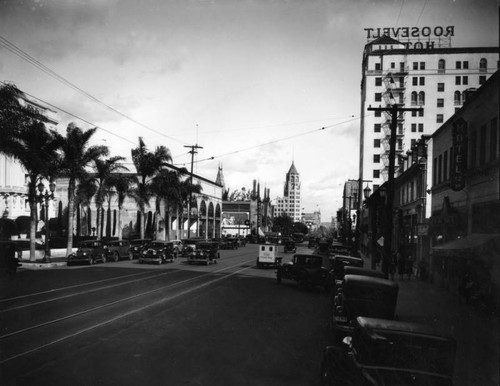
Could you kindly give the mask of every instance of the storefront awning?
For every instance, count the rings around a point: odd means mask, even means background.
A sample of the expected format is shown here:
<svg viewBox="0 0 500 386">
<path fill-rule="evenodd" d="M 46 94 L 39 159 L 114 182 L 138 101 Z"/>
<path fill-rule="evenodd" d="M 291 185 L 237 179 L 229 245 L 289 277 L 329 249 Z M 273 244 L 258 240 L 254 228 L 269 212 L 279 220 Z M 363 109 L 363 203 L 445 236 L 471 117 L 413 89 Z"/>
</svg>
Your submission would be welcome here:
<svg viewBox="0 0 500 386">
<path fill-rule="evenodd" d="M 494 245 L 500 241 L 500 234 L 478 234 L 471 234 L 456 240 L 432 248 L 433 255 L 448 256 L 456 255 L 460 256 L 464 256 L 471 253 L 485 251 L 489 249 L 498 248 Z"/>
</svg>

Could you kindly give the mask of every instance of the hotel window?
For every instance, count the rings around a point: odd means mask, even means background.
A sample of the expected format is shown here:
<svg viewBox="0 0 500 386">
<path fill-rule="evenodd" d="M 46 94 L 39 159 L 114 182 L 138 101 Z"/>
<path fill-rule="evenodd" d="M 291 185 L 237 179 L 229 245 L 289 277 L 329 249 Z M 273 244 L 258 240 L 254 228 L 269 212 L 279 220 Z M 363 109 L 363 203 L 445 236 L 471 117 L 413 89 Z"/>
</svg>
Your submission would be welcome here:
<svg viewBox="0 0 500 386">
<path fill-rule="evenodd" d="M 400 62 L 400 71 L 403 72 L 405 71 L 405 64 L 404 62 Z"/>
<path fill-rule="evenodd" d="M 416 144 L 416 139 L 411 139 L 411 148 L 413 148 Z"/>
<path fill-rule="evenodd" d="M 412 77 L 412 84 L 413 86 L 417 86 L 418 84 L 418 77 Z"/>
<path fill-rule="evenodd" d="M 374 154 L 373 157 L 373 163 L 380 163 L 380 155 L 378 154 Z"/>
<path fill-rule="evenodd" d="M 392 69 L 395 68 L 395 62 L 391 62 L 391 67 Z"/>
<path fill-rule="evenodd" d="M 381 117 L 381 111 L 380 110 L 376 110 L 374 114 L 375 117 Z"/>
<path fill-rule="evenodd" d="M 482 75 L 480 75 L 479 78 L 479 85 L 481 85 L 485 83 L 486 81 L 486 76 Z"/>
<path fill-rule="evenodd" d="M 487 70 L 487 59 L 483 58 L 481 58 L 479 64 L 479 71 L 482 72 L 486 72 Z"/>
<path fill-rule="evenodd" d="M 413 70 L 418 70 L 418 62 L 413 62 Z"/>
<path fill-rule="evenodd" d="M 418 126 L 418 132 L 423 132 L 424 130 L 424 125 L 423 123 L 419 123 Z"/>
<path fill-rule="evenodd" d="M 436 122 L 439 123 L 443 123 L 444 121 L 444 115 L 442 114 L 437 114 L 436 118 Z"/>
<path fill-rule="evenodd" d="M 438 73 L 444 73 L 445 71 L 445 61 L 444 59 L 440 59 L 438 62 Z"/>
<path fill-rule="evenodd" d="M 404 127 L 402 123 L 398 123 L 397 127 L 398 131 L 399 136 L 400 135 L 403 135 L 404 133 Z"/>
<path fill-rule="evenodd" d="M 403 150 L 403 141 L 402 139 L 398 139 L 397 142 L 397 149 L 399 150 Z"/>
<path fill-rule="evenodd" d="M 420 86 L 424 86 L 425 84 L 425 77 L 420 77 L 419 80 L 419 84 Z"/>
<path fill-rule="evenodd" d="M 469 67 L 469 63 L 468 61 L 464 61 L 463 64 L 463 69 L 468 69 Z"/>
<path fill-rule="evenodd" d="M 382 100 L 382 94 L 380 93 L 375 93 L 375 101 L 378 102 Z"/>
<path fill-rule="evenodd" d="M 373 178 L 380 178 L 380 170 L 373 170 Z"/>
<path fill-rule="evenodd" d="M 454 94 L 454 104 L 456 105 L 460 105 L 461 103 L 461 95 L 460 91 L 455 91 Z"/>
<path fill-rule="evenodd" d="M 437 86 L 437 91 L 440 92 L 444 92 L 445 88 L 445 84 L 443 83 L 438 83 Z"/>
<path fill-rule="evenodd" d="M 419 91 L 418 98 L 418 105 L 422 106 L 425 105 L 425 94 L 422 90 L 420 93 Z"/>
<path fill-rule="evenodd" d="M 425 70 L 425 62 L 420 62 L 420 70 Z"/>
<path fill-rule="evenodd" d="M 417 104 L 417 98 L 418 100 L 417 95 L 418 95 L 416 91 L 413 91 L 411 94 L 411 105 L 416 106 Z"/>
<path fill-rule="evenodd" d="M 437 101 L 437 107 L 444 107 L 444 99 L 442 98 L 438 98 Z"/>
<path fill-rule="evenodd" d="M 464 85 L 468 85 L 468 76 L 463 76 L 462 79 L 462 84 Z"/>
<path fill-rule="evenodd" d="M 417 125 L 416 123 L 412 123 L 411 126 L 411 132 L 416 132 L 417 130 Z"/>
<path fill-rule="evenodd" d="M 490 158 L 489 156 L 490 161 L 492 161 L 496 159 L 498 137 L 497 124 L 497 118 L 495 118 L 491 120 L 490 125 L 490 137 L 489 141 L 490 145 Z"/>
<path fill-rule="evenodd" d="M 374 139 L 374 147 L 376 148 L 380 148 L 381 140 L 379 139 Z"/>
<path fill-rule="evenodd" d="M 381 71 L 381 63 L 375 63 L 375 71 Z"/>
<path fill-rule="evenodd" d="M 456 69 L 461 69 L 461 61 L 456 61 Z"/>
<path fill-rule="evenodd" d="M 374 132 L 381 132 L 381 124 L 374 124 Z"/>
<path fill-rule="evenodd" d="M 382 78 L 380 77 L 376 77 L 375 80 L 375 86 L 381 86 L 382 84 Z"/>
<path fill-rule="evenodd" d="M 456 76 L 455 79 L 455 84 L 457 85 L 461 85 L 461 78 L 460 76 Z"/>
</svg>

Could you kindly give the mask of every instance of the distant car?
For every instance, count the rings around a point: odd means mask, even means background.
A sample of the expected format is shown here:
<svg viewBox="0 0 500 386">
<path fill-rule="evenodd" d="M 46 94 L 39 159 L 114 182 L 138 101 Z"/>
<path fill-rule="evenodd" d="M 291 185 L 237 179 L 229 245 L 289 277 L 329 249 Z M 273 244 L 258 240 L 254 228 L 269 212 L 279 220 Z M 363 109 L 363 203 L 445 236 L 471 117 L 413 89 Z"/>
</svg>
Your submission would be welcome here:
<svg viewBox="0 0 500 386">
<path fill-rule="evenodd" d="M 276 244 L 267 243 L 259 245 L 259 252 L 256 263 L 257 267 L 260 268 L 271 265 L 271 266 L 276 267 L 281 258 L 278 255 L 278 245 Z"/>
<path fill-rule="evenodd" d="M 399 288 L 397 283 L 393 281 L 380 278 L 357 275 L 345 275 L 342 282 L 341 286 L 337 287 L 333 300 L 333 311 L 332 324 L 334 336 L 339 340 L 352 333 L 354 320 L 359 316 L 387 319 L 394 319 Z"/>
<path fill-rule="evenodd" d="M 190 239 L 183 239 L 182 241 L 182 245 L 181 254 L 183 257 L 187 257 L 196 249 L 196 245 L 200 242 L 205 241 L 202 239 L 196 238 L 192 238 Z"/>
<path fill-rule="evenodd" d="M 347 255 L 337 254 L 329 257 L 330 265 L 333 272 L 333 276 L 338 280 L 343 278 L 344 274 L 344 270 L 346 266 L 354 267 L 358 267 L 363 268 L 364 262 L 362 258 Z"/>
<path fill-rule="evenodd" d="M 347 337 L 340 346 L 329 346 L 325 348 L 321 368 L 321 385 L 355 385 L 363 386 L 386 385 L 409 385 L 452 386 L 456 348 L 456 341 L 452 336 L 425 325 L 419 324 L 363 317 L 358 317 L 354 322 L 352 333 Z"/>
<path fill-rule="evenodd" d="M 172 243 L 174 251 L 175 251 L 176 255 L 176 257 L 181 254 L 183 247 L 183 242 L 180 240 L 172 240 L 168 242 L 171 243 Z"/>
<path fill-rule="evenodd" d="M 127 240 L 114 240 L 105 244 L 104 247 L 106 254 L 106 258 L 108 261 L 112 261 L 116 262 L 120 260 L 126 259 L 130 259 L 129 251 L 130 247 L 130 242 Z"/>
<path fill-rule="evenodd" d="M 213 264 L 217 264 L 220 255 L 218 251 L 218 242 L 207 241 L 205 242 L 198 242 L 196 245 L 196 249 L 190 253 L 187 259 L 187 264 L 207 264 L 205 265 Z"/>
<path fill-rule="evenodd" d="M 138 259 L 141 255 L 143 248 L 147 246 L 152 240 L 150 239 L 135 239 L 130 241 L 129 256 L 130 260 L 134 259 Z"/>
<path fill-rule="evenodd" d="M 295 254 L 290 262 L 283 263 L 278 264 L 276 272 L 277 283 L 280 284 L 283 279 L 289 279 L 297 282 L 299 288 L 318 286 L 325 288 L 325 290 L 330 288 L 329 269 L 324 264 L 323 256 L 319 255 Z"/>
<path fill-rule="evenodd" d="M 97 262 L 106 263 L 106 253 L 104 247 L 104 243 L 100 240 L 88 240 L 80 242 L 79 246 L 76 253 L 71 253 L 67 258 L 67 266 L 80 263 L 86 263 L 91 265 Z"/>
<path fill-rule="evenodd" d="M 156 263 L 160 265 L 167 262 L 173 262 L 177 255 L 175 248 L 173 243 L 168 241 L 152 241 L 145 246 L 142 250 L 138 260 L 139 263 Z"/>
</svg>

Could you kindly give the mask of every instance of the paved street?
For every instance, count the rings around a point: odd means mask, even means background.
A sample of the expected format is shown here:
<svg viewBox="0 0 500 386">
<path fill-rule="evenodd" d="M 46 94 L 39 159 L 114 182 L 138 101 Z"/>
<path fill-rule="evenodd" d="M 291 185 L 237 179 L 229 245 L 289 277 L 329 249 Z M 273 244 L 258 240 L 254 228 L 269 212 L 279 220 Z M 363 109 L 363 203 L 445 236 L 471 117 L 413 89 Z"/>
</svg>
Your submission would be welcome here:
<svg viewBox="0 0 500 386">
<path fill-rule="evenodd" d="M 276 285 L 274 269 L 259 269 L 255 268 L 256 246 L 250 245 L 235 251 L 222 251 L 220 264 L 205 266 L 188 266 L 181 260 L 172 264 L 143 266 L 129 261 L 86 266 L 20 271 L 10 287 L 4 282 L 0 307 L 1 320 L 0 345 L 1 385 L 67 385 L 73 383 L 84 385 L 166 385 L 318 385 L 322 350 L 328 335 L 327 323 L 328 295 L 322 291 L 300 291 L 293 282 Z"/>
</svg>

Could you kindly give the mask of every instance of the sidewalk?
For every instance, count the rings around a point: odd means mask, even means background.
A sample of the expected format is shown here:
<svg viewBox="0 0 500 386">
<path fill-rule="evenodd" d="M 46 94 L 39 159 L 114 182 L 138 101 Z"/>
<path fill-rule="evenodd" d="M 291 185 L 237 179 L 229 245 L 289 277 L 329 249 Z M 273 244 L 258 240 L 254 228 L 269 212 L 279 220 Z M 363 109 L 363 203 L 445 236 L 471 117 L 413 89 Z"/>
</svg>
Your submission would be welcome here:
<svg viewBox="0 0 500 386">
<path fill-rule="evenodd" d="M 427 324 L 451 333 L 457 341 L 457 348 L 454 377 L 455 386 L 467 386 L 471 385 L 494 386 L 499 385 L 500 342 L 499 337 L 500 321 L 498 317 L 487 315 L 473 306 L 460 302 L 458 293 L 445 289 L 433 284 L 413 278 L 400 280 L 398 274 L 395 280 L 400 286 L 397 309 L 397 315 L 401 321 L 409 321 Z"/>
</svg>

